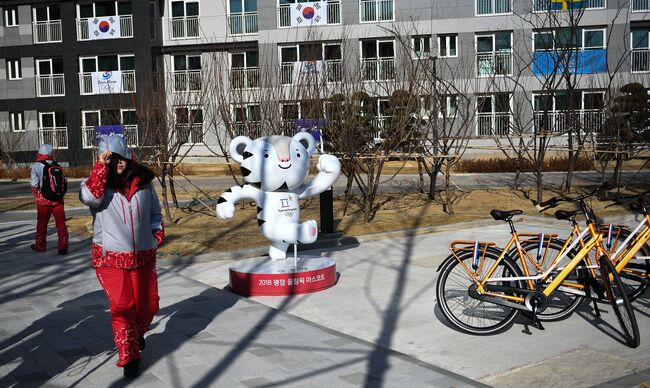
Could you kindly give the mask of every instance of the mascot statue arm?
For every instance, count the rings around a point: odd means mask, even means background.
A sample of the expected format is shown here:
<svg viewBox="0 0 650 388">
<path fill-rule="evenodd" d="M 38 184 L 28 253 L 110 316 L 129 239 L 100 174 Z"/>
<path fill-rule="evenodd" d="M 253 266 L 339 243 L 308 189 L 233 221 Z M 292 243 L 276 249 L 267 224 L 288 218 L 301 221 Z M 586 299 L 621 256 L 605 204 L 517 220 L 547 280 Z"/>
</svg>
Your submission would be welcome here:
<svg viewBox="0 0 650 388">
<path fill-rule="evenodd" d="M 228 219 L 234 217 L 235 207 L 235 203 L 242 199 L 247 199 L 252 200 L 259 204 L 262 202 L 263 194 L 261 190 L 249 184 L 245 184 L 240 186 L 234 186 L 224 192 L 219 198 L 217 202 L 217 208 L 216 206 L 217 216 L 221 219 Z"/>
<path fill-rule="evenodd" d="M 321 193 L 331 187 L 339 177 L 341 169 L 340 161 L 333 155 L 323 154 L 319 157 L 317 165 L 318 175 L 308 184 L 297 190 L 297 193 L 301 199 L 310 197 Z"/>
</svg>

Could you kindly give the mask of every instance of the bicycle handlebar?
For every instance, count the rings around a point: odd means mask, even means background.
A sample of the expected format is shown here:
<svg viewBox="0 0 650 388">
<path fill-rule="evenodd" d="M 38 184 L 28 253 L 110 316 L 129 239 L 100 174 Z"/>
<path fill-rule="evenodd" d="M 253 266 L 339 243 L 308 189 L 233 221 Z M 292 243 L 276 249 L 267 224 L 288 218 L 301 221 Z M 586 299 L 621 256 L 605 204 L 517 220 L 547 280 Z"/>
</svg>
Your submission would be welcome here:
<svg viewBox="0 0 650 388">
<path fill-rule="evenodd" d="M 591 197 L 599 191 L 605 189 L 603 190 L 608 190 L 612 188 L 611 184 L 609 182 L 605 182 L 593 190 L 589 193 L 574 197 L 552 197 L 546 201 L 540 202 L 539 206 L 543 207 L 539 212 L 541 213 L 549 209 L 556 207 L 563 202 L 576 202 L 581 201 L 587 198 Z"/>
</svg>

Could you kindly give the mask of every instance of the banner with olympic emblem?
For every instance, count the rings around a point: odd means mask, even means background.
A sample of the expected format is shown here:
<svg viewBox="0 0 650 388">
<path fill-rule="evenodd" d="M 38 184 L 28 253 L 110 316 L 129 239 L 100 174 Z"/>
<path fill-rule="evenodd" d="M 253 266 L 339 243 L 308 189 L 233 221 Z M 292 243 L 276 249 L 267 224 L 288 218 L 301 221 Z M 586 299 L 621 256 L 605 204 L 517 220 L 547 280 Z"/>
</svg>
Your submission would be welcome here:
<svg viewBox="0 0 650 388">
<path fill-rule="evenodd" d="M 311 2 L 301 2 L 291 6 L 291 27 L 327 25 L 327 1 L 315 1 Z"/>
<path fill-rule="evenodd" d="M 105 17 L 96 17 L 87 19 L 88 33 L 89 40 L 120 38 L 121 37 L 120 22 L 120 16 L 107 16 Z"/>
<path fill-rule="evenodd" d="M 92 81 L 92 94 L 109 94 L 120 93 L 122 90 L 122 76 L 121 71 L 105 71 L 95 72 L 91 73 Z"/>
</svg>

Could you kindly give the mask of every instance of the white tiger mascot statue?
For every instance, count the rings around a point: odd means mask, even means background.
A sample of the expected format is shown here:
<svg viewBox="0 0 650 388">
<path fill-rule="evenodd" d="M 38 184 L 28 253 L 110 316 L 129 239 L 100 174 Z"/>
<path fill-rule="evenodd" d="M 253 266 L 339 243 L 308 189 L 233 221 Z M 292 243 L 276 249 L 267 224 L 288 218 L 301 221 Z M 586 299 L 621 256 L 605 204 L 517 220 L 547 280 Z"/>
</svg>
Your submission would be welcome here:
<svg viewBox="0 0 650 388">
<path fill-rule="evenodd" d="M 252 140 L 244 135 L 233 139 L 229 147 L 231 158 L 241 164 L 241 172 L 246 184 L 239 186 L 233 186 L 219 197 L 216 209 L 218 217 L 222 219 L 232 218 L 235 211 L 235 203 L 243 198 L 255 201 L 258 207 L 257 219 L 260 230 L 271 242 L 268 255 L 274 260 L 286 259 L 286 252 L 289 244 L 312 244 L 317 238 L 317 224 L 315 220 L 310 220 L 300 223 L 300 210 L 299 199 L 317 195 L 332 186 L 339 176 L 341 168 L 340 162 L 335 156 L 327 154 L 320 155 L 317 165 L 318 175 L 308 184 L 304 183 L 309 174 L 310 158 L 316 148 L 316 142 L 309 132 L 301 132 L 292 137 L 284 136 L 268 136 Z"/>
</svg>

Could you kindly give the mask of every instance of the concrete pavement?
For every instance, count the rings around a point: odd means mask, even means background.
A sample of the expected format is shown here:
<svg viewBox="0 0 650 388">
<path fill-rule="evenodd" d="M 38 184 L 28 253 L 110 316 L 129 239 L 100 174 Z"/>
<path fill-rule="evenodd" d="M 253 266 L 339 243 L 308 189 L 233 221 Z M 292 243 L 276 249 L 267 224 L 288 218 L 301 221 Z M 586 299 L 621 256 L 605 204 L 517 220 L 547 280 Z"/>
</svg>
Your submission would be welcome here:
<svg viewBox="0 0 650 388">
<path fill-rule="evenodd" d="M 142 374 L 132 385 L 158 387 L 224 387 L 329 386 L 342 387 L 365 386 L 401 386 L 418 387 L 441 386 L 480 386 L 475 381 L 383 346 L 354 337 L 323 325 L 318 318 L 304 319 L 288 313 L 287 308 L 295 303 L 298 297 L 286 297 L 275 309 L 191 279 L 165 268 L 159 268 L 161 308 L 147 337 L 147 347 L 144 352 Z M 116 358 L 106 300 L 90 266 L 89 241 L 72 238 L 70 254 L 65 256 L 54 255 L 55 231 L 50 227 L 48 239 L 49 252 L 42 254 L 32 252 L 28 245 L 33 242 L 34 226 L 32 221 L 0 221 L 0 386 L 118 387 L 127 385 L 115 364 Z"/>
<path fill-rule="evenodd" d="M 161 261 L 159 266 L 161 305 L 143 357 L 143 374 L 132 385 L 197 387 L 208 386 L 371 386 L 470 386 L 482 383 L 497 386 L 586 386 L 599 385 L 635 386 L 650 380 L 650 303 L 647 295 L 635 304 L 642 340 L 639 349 L 629 349 L 617 340 L 617 324 L 609 306 L 602 306 L 603 319 L 594 318 L 591 305 L 585 304 L 567 321 L 547 323 L 545 332 L 532 328 L 524 318 L 503 334 L 486 337 L 469 336 L 450 329 L 437 309 L 434 296 L 437 266 L 447 254 L 447 244 L 454 239 L 489 239 L 502 243 L 508 236 L 505 224 L 484 220 L 456 231 L 454 225 L 428 234 L 361 236 L 357 244 L 308 252 L 335 257 L 340 278 L 336 286 L 320 293 L 287 297 L 242 298 L 222 290 L 227 284 L 227 261 L 200 262 L 206 257 L 188 257 L 179 266 Z M 54 255 L 55 231 L 50 229 L 48 254 L 35 254 L 27 247 L 32 241 L 34 226 L 32 221 L 7 221 L 0 215 L 0 382 L 1 386 L 121 386 L 125 383 L 118 370 L 113 346 L 106 301 L 90 267 L 89 242 L 73 239 L 69 256 Z M 532 230 L 565 233 L 564 224 L 529 217 L 517 225 L 520 231 Z"/>
</svg>

